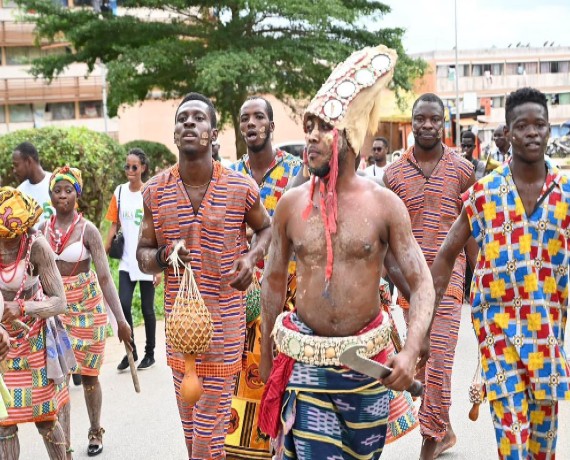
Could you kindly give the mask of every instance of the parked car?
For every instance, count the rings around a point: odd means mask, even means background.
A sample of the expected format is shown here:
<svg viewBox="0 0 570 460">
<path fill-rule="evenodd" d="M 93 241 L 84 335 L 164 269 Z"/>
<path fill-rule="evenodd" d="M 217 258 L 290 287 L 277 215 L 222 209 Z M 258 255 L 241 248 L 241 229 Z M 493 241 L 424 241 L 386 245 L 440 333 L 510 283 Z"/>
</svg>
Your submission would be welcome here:
<svg viewBox="0 0 570 460">
<path fill-rule="evenodd" d="M 296 140 L 292 141 L 288 141 L 276 144 L 275 147 L 298 157 L 302 159 L 304 147 L 305 147 L 305 142 L 301 140 Z"/>
</svg>

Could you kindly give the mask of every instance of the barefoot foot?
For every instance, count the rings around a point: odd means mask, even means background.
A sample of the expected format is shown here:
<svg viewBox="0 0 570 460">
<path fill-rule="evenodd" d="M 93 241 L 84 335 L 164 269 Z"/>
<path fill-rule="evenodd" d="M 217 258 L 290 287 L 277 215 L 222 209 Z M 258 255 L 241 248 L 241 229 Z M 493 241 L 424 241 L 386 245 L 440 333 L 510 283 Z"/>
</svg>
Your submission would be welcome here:
<svg viewBox="0 0 570 460">
<path fill-rule="evenodd" d="M 420 460 L 434 460 L 434 453 L 438 443 L 435 439 L 431 438 L 424 438 L 423 441 L 420 454 Z"/>
<path fill-rule="evenodd" d="M 450 427 L 447 431 L 445 436 L 442 441 L 438 443 L 434 453 L 434 459 L 446 451 L 453 447 L 456 443 L 456 436 Z"/>
</svg>

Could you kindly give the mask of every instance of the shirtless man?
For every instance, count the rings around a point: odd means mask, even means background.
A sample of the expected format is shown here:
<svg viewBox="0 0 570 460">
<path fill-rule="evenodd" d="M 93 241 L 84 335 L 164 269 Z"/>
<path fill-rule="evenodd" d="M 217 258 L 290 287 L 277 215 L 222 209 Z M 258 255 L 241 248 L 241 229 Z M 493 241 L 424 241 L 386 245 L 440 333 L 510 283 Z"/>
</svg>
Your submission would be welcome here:
<svg viewBox="0 0 570 460">
<path fill-rule="evenodd" d="M 367 130 L 351 126 L 351 113 L 358 113 L 358 123 L 366 128 L 371 122 L 362 113 L 370 114 L 372 107 L 361 107 L 370 101 L 374 106 L 374 89 L 385 84 L 391 72 L 389 68 L 376 73 L 374 86 L 358 90 L 363 98 L 354 98 L 338 123 L 326 121 L 320 106 L 328 107 L 326 93 L 319 92 L 306 111 L 304 120 L 307 148 L 306 162 L 313 177 L 311 182 L 290 190 L 278 203 L 273 222 L 272 238 L 262 291 L 262 354 L 260 368 L 261 377 L 267 384 L 262 404 L 260 427 L 274 438 L 281 438 L 284 458 L 344 458 L 347 451 L 356 457 L 377 458 L 383 449 L 389 408 L 386 387 L 404 391 L 412 382 L 421 345 L 430 324 L 433 310 L 429 303 L 434 296 L 426 263 L 411 231 L 410 221 L 404 205 L 393 193 L 355 173 L 355 159 Z M 405 277 L 410 287 L 411 319 L 407 343 L 396 357 L 388 358 L 384 352 L 386 324 L 381 312 L 378 288 L 385 256 L 389 246 L 399 265 L 406 267 Z M 337 359 L 347 342 L 364 340 L 369 347 L 366 355 L 393 368 L 392 374 L 381 382 L 341 366 Z M 288 262 L 293 251 L 297 258 L 297 311 L 280 315 L 285 295 Z M 372 70 L 371 63 L 380 56 L 394 66 L 396 55 L 382 46 L 363 50 L 350 57 L 350 62 L 358 62 L 347 71 Z M 272 329 L 280 355 L 273 360 Z M 275 409 L 282 414 L 285 423 L 275 422 Z M 342 426 L 354 427 L 349 438 Z M 329 78 L 338 77 L 340 65 Z M 314 423 L 308 422 L 307 411 L 311 412 Z"/>
</svg>

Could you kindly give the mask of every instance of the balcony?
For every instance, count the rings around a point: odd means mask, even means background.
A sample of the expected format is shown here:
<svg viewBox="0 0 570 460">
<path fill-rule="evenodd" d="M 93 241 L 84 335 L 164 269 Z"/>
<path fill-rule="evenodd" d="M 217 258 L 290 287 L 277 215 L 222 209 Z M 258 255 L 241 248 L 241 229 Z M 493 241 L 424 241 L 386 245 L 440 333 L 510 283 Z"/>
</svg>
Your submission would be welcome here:
<svg viewBox="0 0 570 460">
<path fill-rule="evenodd" d="M 28 23 L 19 23 L 8 21 L 2 21 L 0 24 L 0 46 L 33 46 L 35 38 L 34 33 L 34 24 Z"/>
<path fill-rule="evenodd" d="M 76 76 L 72 77 L 60 77 L 53 80 L 50 85 L 46 80 L 40 78 L 36 79 L 32 78 L 0 78 L 0 100 L 7 104 L 36 103 L 40 101 L 45 102 L 60 102 L 73 101 L 96 100 L 101 99 L 102 87 L 102 78 L 98 76 L 91 76 L 86 78 L 82 76 Z"/>
<path fill-rule="evenodd" d="M 570 74 L 566 73 L 550 73 L 546 74 L 514 75 L 485 76 L 473 77 L 459 77 L 459 93 L 475 92 L 479 95 L 491 94 L 496 95 L 508 93 L 518 88 L 527 86 L 539 88 L 545 92 L 562 92 L 570 89 Z M 445 78 L 436 78 L 436 92 L 442 97 L 447 97 L 455 94 L 455 81 Z"/>
</svg>

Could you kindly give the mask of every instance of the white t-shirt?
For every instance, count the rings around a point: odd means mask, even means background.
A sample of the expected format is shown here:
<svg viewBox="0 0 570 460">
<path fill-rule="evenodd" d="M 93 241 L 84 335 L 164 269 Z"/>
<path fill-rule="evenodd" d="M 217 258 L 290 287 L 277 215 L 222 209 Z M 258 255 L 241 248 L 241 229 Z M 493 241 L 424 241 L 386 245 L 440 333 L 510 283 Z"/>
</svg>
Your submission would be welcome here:
<svg viewBox="0 0 570 460">
<path fill-rule="evenodd" d="M 129 187 L 128 182 L 119 186 L 115 189 L 114 193 L 119 209 L 119 218 L 125 241 L 123 256 L 119 264 L 119 270 L 128 272 L 130 276 L 131 281 L 153 281 L 153 275 L 146 274 L 140 271 L 136 257 L 136 253 L 139 237 L 139 232 L 143 217 L 143 202 L 142 191 L 132 192 Z M 121 191 L 119 204 L 119 188 Z"/>
<path fill-rule="evenodd" d="M 43 213 L 38 222 L 34 227 L 37 229 L 42 222 L 49 219 L 51 215 L 55 214 L 55 210 L 51 204 L 51 201 L 49 193 L 49 185 L 52 172 L 45 172 L 46 175 L 42 181 L 36 184 L 32 184 L 29 180 L 25 180 L 16 188 L 23 193 L 35 199 L 43 210 Z"/>
<path fill-rule="evenodd" d="M 369 176 L 380 177 L 378 178 L 382 179 L 384 174 L 384 169 L 388 166 L 388 162 L 385 167 L 379 167 L 374 164 L 370 166 L 365 169 L 365 173 Z"/>
</svg>

